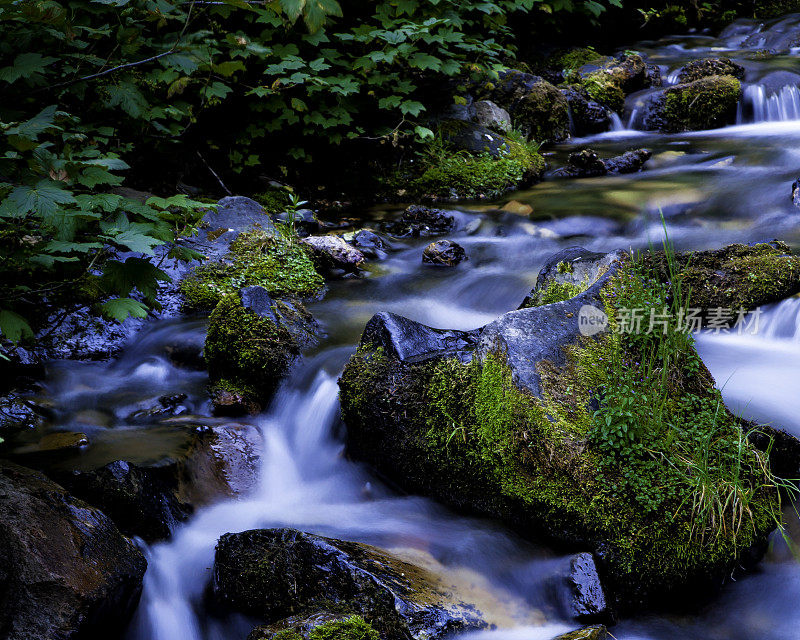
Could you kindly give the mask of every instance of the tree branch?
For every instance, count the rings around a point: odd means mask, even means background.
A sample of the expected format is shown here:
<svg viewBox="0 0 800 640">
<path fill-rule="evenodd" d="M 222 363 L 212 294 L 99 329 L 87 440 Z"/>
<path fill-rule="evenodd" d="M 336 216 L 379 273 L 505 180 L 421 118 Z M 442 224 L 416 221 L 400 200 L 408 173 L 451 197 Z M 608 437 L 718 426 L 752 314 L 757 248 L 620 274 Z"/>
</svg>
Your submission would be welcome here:
<svg viewBox="0 0 800 640">
<path fill-rule="evenodd" d="M 40 90 L 60 88 L 81 82 L 91 80 L 108 75 L 117 71 L 141 65 L 146 63 L 151 62 L 166 56 L 175 54 L 177 52 L 173 49 L 150 57 L 145 59 L 116 66 L 101 72 L 46 87 Z"/>
</svg>

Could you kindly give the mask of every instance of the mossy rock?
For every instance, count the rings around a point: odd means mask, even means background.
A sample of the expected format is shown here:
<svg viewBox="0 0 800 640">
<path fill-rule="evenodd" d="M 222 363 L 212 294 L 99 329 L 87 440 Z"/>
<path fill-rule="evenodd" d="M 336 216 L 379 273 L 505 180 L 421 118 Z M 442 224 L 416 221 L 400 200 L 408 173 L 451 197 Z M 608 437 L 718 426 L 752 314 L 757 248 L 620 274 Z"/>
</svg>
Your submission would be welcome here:
<svg viewBox="0 0 800 640">
<path fill-rule="evenodd" d="M 679 84 L 695 81 L 705 77 L 716 76 L 732 76 L 740 80 L 744 79 L 745 69 L 741 65 L 727 58 L 711 58 L 692 61 L 681 69 L 678 78 Z"/>
<path fill-rule="evenodd" d="M 342 414 L 348 429 L 348 451 L 409 491 L 430 495 L 466 512 L 502 519 L 528 536 L 544 536 L 566 547 L 592 549 L 611 599 L 623 613 L 645 606 L 662 607 L 707 596 L 726 580 L 733 569 L 758 557 L 781 514 L 772 478 L 763 474 L 764 456 L 748 443 L 738 420 L 726 410 L 712 378 L 692 347 L 690 337 L 676 337 L 666 380 L 652 383 L 639 359 L 639 338 L 622 337 L 617 319 L 621 304 L 637 291 L 649 305 L 664 304 L 668 284 L 661 278 L 640 278 L 642 266 L 619 253 L 597 260 L 558 254 L 543 270 L 536 306 L 509 313 L 484 328 L 470 332 L 445 332 L 382 313 L 368 323 L 360 347 L 340 378 Z M 706 495 L 725 494 L 736 476 L 736 499 L 746 500 L 747 523 L 737 528 L 714 526 L 705 514 L 692 508 L 700 485 Z M 642 449 L 611 449 L 601 424 L 628 424 L 616 412 L 623 399 L 628 405 Z M 716 261 L 732 274 L 729 284 L 747 278 L 732 262 L 743 264 L 759 250 L 742 253 L 730 249 L 717 252 Z M 604 313 L 609 327 L 619 330 L 581 331 L 580 319 L 587 308 Z M 699 486 L 694 461 L 701 450 L 721 461 Z M 786 259 L 774 252 L 761 258 L 780 270 Z M 800 289 L 800 272 L 782 290 L 787 296 Z M 669 412 L 667 420 L 651 412 L 656 405 Z M 688 262 L 686 281 L 695 277 Z M 713 442 L 707 450 L 697 439 Z M 713 259 L 702 260 L 708 270 Z M 748 297 L 749 304 L 764 298 Z"/>
<path fill-rule="evenodd" d="M 183 296 L 183 310 L 189 313 L 210 312 L 223 297 L 234 293 L 244 286 L 261 286 L 274 296 L 285 296 L 301 298 L 317 297 L 324 287 L 324 279 L 317 271 L 306 247 L 286 233 L 272 232 L 256 227 L 249 231 L 239 234 L 231 244 L 229 252 L 224 259 L 199 266 L 180 282 L 180 290 Z"/>
<path fill-rule="evenodd" d="M 719 128 L 735 121 L 738 103 L 742 95 L 742 89 L 740 81 L 732 75 L 704 77 L 695 81 L 670 87 L 666 89 L 656 109 L 656 118 L 660 128 L 666 131 L 695 131 Z"/>
<path fill-rule="evenodd" d="M 587 94 L 596 102 L 607 107 L 616 112 L 620 112 L 624 109 L 625 93 L 622 89 L 620 79 L 605 70 L 600 70 L 592 73 L 585 77 L 582 81 L 582 85 Z"/>
<path fill-rule="evenodd" d="M 222 385 L 228 392 L 241 394 L 244 403 L 252 403 L 254 409 L 268 400 L 299 354 L 300 343 L 281 314 L 277 304 L 271 309 L 260 314 L 244 307 L 241 294 L 237 292 L 225 296 L 216 306 L 210 317 L 204 352 L 212 385 Z"/>
<path fill-rule="evenodd" d="M 500 157 L 494 158 L 489 153 L 476 155 L 464 154 L 455 154 L 451 157 L 428 166 L 416 182 L 415 186 L 419 193 L 439 199 L 477 199 L 498 197 L 507 191 L 522 187 L 540 178 L 545 168 L 545 162 L 540 154 L 530 151 L 523 144 L 513 141 L 508 141 Z"/>
<path fill-rule="evenodd" d="M 569 107 L 566 99 L 556 87 L 539 76 L 513 70 L 502 73 L 497 83 L 487 83 L 477 91 L 508 110 L 512 117 L 515 127 L 521 131 L 530 139 L 539 142 L 565 140 L 569 135 Z"/>
</svg>

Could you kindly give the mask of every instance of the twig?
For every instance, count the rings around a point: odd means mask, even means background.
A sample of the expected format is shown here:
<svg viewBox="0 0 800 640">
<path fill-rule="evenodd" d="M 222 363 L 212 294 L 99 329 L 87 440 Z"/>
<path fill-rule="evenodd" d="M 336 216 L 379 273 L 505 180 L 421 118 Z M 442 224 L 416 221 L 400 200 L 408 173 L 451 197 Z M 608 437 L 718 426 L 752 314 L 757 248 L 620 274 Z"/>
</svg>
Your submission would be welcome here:
<svg viewBox="0 0 800 640">
<path fill-rule="evenodd" d="M 224 190 L 229 196 L 233 195 L 231 191 L 227 187 L 219 176 L 207 162 L 203 157 L 199 151 L 196 151 L 197 155 L 216 179 Z"/>
<path fill-rule="evenodd" d="M 116 66 L 99 73 L 93 74 L 61 83 L 49 86 L 42 89 L 54 89 L 68 86 L 73 84 L 98 78 L 120 70 L 133 67 L 150 62 L 151 62 L 166 56 L 175 54 L 176 50 L 172 49 L 171 50 L 155 55 L 145 59 Z"/>
</svg>

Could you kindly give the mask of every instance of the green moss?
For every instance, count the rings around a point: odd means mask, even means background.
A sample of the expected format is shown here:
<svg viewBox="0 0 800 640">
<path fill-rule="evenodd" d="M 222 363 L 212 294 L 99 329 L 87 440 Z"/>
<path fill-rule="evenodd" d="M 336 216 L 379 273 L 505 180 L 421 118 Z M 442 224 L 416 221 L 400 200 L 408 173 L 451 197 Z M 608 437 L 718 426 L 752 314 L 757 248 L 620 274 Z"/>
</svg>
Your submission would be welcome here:
<svg viewBox="0 0 800 640">
<path fill-rule="evenodd" d="M 585 65 L 604 57 L 591 47 L 586 48 L 575 48 L 565 52 L 559 52 L 550 57 L 549 64 L 562 70 L 567 72 L 575 70 Z"/>
<path fill-rule="evenodd" d="M 582 292 L 584 289 L 577 285 L 569 282 L 558 282 L 555 280 L 551 280 L 545 290 L 539 294 L 536 306 L 542 306 L 570 299 Z"/>
<path fill-rule="evenodd" d="M 671 87 L 665 91 L 662 112 L 665 129 L 675 131 L 712 129 L 728 124 L 735 116 L 737 107 L 742 91 L 740 82 L 732 76 L 710 76 L 692 82 Z"/>
<path fill-rule="evenodd" d="M 253 195 L 253 199 L 261 204 L 269 215 L 274 215 L 280 213 L 285 210 L 291 202 L 292 193 L 287 189 L 281 188 L 272 188 L 264 192 Z"/>
<path fill-rule="evenodd" d="M 333 621 L 324 623 L 312 629 L 309 635 L 309 640 L 379 640 L 379 634 L 374 628 L 361 617 L 356 615 L 340 621 Z"/>
<path fill-rule="evenodd" d="M 285 629 L 278 632 L 271 636 L 270 640 L 304 640 L 303 636 L 294 629 Z"/>
<path fill-rule="evenodd" d="M 454 191 L 460 198 L 494 197 L 538 177 L 543 173 L 545 166 L 544 159 L 528 145 L 520 141 L 508 139 L 500 156 L 496 158 L 489 153 L 473 155 L 463 152 L 446 152 L 430 158 L 427 166 L 422 173 L 413 183 L 412 190 L 423 194 L 449 198 Z"/>
<path fill-rule="evenodd" d="M 284 327 L 270 319 L 259 316 L 243 307 L 238 294 L 229 294 L 220 300 L 210 317 L 204 352 L 212 382 L 224 381 L 232 391 L 260 399 L 268 397 L 276 387 L 279 381 L 286 373 L 294 357 L 299 350 L 296 341 Z"/>
<path fill-rule="evenodd" d="M 595 101 L 617 112 L 621 112 L 624 107 L 625 93 L 621 86 L 621 79 L 618 75 L 610 73 L 605 70 L 599 70 L 586 76 L 581 82 L 588 95 Z"/>
<path fill-rule="evenodd" d="M 200 266 L 180 283 L 180 289 L 184 299 L 184 310 L 188 312 L 211 311 L 223 296 L 236 292 L 244 286 L 256 285 L 264 287 L 272 296 L 285 296 L 313 297 L 324 287 L 324 280 L 316 270 L 310 257 L 303 246 L 281 233 L 271 234 L 259 229 L 239 234 L 230 249 L 231 262 L 216 262 Z"/>
</svg>

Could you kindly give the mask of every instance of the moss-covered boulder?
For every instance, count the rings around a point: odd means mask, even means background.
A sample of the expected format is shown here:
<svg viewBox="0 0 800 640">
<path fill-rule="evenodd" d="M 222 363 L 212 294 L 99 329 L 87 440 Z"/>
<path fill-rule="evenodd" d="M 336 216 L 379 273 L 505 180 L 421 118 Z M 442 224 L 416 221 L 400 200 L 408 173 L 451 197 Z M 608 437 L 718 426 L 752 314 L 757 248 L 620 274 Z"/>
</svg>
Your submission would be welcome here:
<svg viewBox="0 0 800 640">
<path fill-rule="evenodd" d="M 509 111 L 516 127 L 529 138 L 540 142 L 565 140 L 569 135 L 569 111 L 567 100 L 555 86 L 540 77 L 515 70 L 500 73 L 500 78 L 494 83 L 486 83 L 481 89 L 481 93 Z"/>
<path fill-rule="evenodd" d="M 781 518 L 778 494 L 765 455 L 750 444 L 740 422 L 726 409 L 681 320 L 688 304 L 712 302 L 699 297 L 685 298 L 694 276 L 687 256 L 649 259 L 620 253 L 597 256 L 576 248 L 554 257 L 543 269 L 536 291 L 523 307 L 473 332 L 436 330 L 390 314 L 378 314 L 367 324 L 360 346 L 340 378 L 342 414 L 348 430 L 348 451 L 409 491 L 425 493 L 464 511 L 500 518 L 529 536 L 543 535 L 560 544 L 593 552 L 610 597 L 623 612 L 646 605 L 664 607 L 710 594 L 726 580 L 734 568 L 752 561 L 763 551 L 767 535 Z M 754 278 L 772 278 L 794 260 L 778 250 L 717 251 L 715 269 L 727 274 L 726 286 L 731 296 L 750 279 L 743 266 L 759 259 L 763 268 Z M 767 285 L 770 295 L 729 298 L 752 306 L 800 291 L 800 274 L 792 274 L 790 281 Z M 651 331 L 627 330 L 626 309 L 657 310 L 666 318 Z M 659 270 L 663 261 L 674 266 L 666 279 Z M 713 251 L 701 262 L 712 271 Z"/>
<path fill-rule="evenodd" d="M 705 77 L 716 76 L 732 76 L 740 80 L 744 79 L 745 69 L 739 64 L 728 58 L 710 58 L 708 59 L 694 60 L 680 69 L 678 76 L 678 83 L 681 84 L 695 81 Z"/>
<path fill-rule="evenodd" d="M 606 640 L 608 637 L 607 629 L 602 625 L 592 625 L 594 626 L 587 627 L 561 635 L 553 640 Z"/>
<path fill-rule="evenodd" d="M 242 413 L 243 409 L 250 412 L 257 412 L 268 401 L 304 346 L 312 342 L 316 334 L 316 326 L 310 315 L 300 304 L 273 300 L 264 288 L 252 286 L 225 296 L 216 306 L 210 317 L 204 351 L 212 387 L 212 395 L 219 412 L 230 414 Z M 230 397 L 239 399 L 235 402 L 226 402 Z"/>
<path fill-rule="evenodd" d="M 568 102 L 574 134 L 580 136 L 598 133 L 608 130 L 611 123 L 611 114 L 609 109 L 592 98 L 583 86 L 579 84 L 574 84 L 559 88 Z"/>
<path fill-rule="evenodd" d="M 221 299 L 238 291 L 242 286 L 260 286 L 267 290 L 271 296 L 282 297 L 309 298 L 317 295 L 324 289 L 324 280 L 316 269 L 308 250 L 288 233 L 280 233 L 275 229 L 255 226 L 238 233 L 218 259 L 198 267 L 181 282 L 180 289 L 184 299 L 183 308 L 185 312 L 206 313 L 211 312 Z"/>
<path fill-rule="evenodd" d="M 274 630 L 283 626 L 282 634 L 293 633 L 316 640 L 348 638 L 346 632 L 356 625 L 364 632 L 367 624 L 376 631 L 366 632 L 370 639 L 376 632 L 386 640 L 429 639 L 434 640 L 452 632 L 486 627 L 476 607 L 458 600 L 449 586 L 441 583 L 435 576 L 380 549 L 368 545 L 322 537 L 290 529 L 266 529 L 224 535 L 217 544 L 213 573 L 213 594 L 217 605 L 259 618 Z M 359 617 L 348 625 L 339 620 L 327 631 L 340 633 L 328 636 L 326 628 L 307 624 L 308 617 L 327 614 Z M 262 628 L 254 633 L 264 635 L 267 629 Z"/>
<path fill-rule="evenodd" d="M 703 130 L 718 128 L 735 122 L 738 104 L 742 96 L 742 89 L 740 81 L 732 75 L 716 75 L 704 77 L 694 81 L 673 86 L 666 89 L 652 99 L 650 112 L 645 120 L 645 128 L 674 132 Z"/>
</svg>

